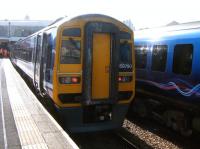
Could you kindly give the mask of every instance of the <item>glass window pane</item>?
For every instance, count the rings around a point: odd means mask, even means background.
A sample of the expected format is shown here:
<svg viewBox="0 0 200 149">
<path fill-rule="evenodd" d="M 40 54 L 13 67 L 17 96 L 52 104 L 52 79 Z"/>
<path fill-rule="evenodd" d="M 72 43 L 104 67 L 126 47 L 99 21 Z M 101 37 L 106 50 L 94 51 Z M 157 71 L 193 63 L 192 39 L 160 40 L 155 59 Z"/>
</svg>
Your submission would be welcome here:
<svg viewBox="0 0 200 149">
<path fill-rule="evenodd" d="M 61 64 L 79 64 L 80 62 L 80 41 L 71 39 L 69 40 L 62 40 L 61 52 L 60 61 Z"/>
<path fill-rule="evenodd" d="M 167 45 L 155 45 L 153 46 L 152 57 L 152 64 L 151 69 L 154 71 L 159 71 L 164 72 L 166 67 L 167 53 L 167 49 L 168 49 Z"/>
<path fill-rule="evenodd" d="M 119 52 L 120 63 L 119 68 L 121 72 L 126 71 L 132 71 L 132 51 L 131 51 L 132 49 L 130 44 L 126 42 L 122 43 L 120 43 L 120 54 Z"/>
<path fill-rule="evenodd" d="M 176 45 L 174 49 L 173 66 L 173 72 L 178 74 L 189 75 L 191 72 L 192 66 L 193 50 L 193 45 L 191 44 L 180 44 Z"/>
<path fill-rule="evenodd" d="M 136 64 L 136 68 L 146 68 L 147 62 L 147 53 L 148 47 L 146 46 L 135 46 L 135 52 Z"/>
</svg>

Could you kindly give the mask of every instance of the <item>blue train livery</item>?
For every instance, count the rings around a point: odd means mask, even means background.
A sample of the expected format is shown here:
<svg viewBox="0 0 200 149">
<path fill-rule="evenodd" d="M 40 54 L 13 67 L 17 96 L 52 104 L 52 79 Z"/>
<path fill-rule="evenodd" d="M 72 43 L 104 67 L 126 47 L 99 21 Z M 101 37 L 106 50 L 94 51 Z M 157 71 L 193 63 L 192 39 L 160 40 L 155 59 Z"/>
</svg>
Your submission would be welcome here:
<svg viewBox="0 0 200 149">
<path fill-rule="evenodd" d="M 200 25 L 189 24 L 179 25 L 168 27 L 153 29 L 148 29 L 135 32 L 135 43 L 136 71 L 136 98 L 138 98 L 137 103 L 133 104 L 139 114 L 142 116 L 150 115 L 158 119 L 163 122 L 168 126 L 180 132 L 184 135 L 191 135 L 194 131 L 200 132 Z"/>
</svg>

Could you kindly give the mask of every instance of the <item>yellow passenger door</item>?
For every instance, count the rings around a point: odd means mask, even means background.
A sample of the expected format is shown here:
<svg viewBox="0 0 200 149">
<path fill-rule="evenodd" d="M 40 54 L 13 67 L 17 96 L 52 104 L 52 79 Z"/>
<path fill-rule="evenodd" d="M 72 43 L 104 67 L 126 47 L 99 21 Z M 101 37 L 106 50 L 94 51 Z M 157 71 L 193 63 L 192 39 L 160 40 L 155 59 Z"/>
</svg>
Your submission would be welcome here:
<svg viewBox="0 0 200 149">
<path fill-rule="evenodd" d="M 111 43 L 110 38 L 110 34 L 106 33 L 93 33 L 93 51 L 92 72 L 92 99 L 96 100 L 103 99 L 108 99 L 109 97 L 109 89 L 110 71 L 110 50 L 111 46 L 110 45 Z"/>
</svg>

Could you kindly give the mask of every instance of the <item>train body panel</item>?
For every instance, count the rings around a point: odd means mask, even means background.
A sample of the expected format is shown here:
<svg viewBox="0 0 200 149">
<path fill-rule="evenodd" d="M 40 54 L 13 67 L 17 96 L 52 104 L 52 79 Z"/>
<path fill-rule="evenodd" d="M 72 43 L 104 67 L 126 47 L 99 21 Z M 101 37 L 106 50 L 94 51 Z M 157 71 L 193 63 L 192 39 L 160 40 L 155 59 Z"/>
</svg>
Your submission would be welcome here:
<svg viewBox="0 0 200 149">
<path fill-rule="evenodd" d="M 18 59 L 15 61 L 15 63 L 19 68 L 25 72 L 25 74 L 26 74 L 31 78 L 33 78 L 34 74 L 35 73 L 31 70 L 34 70 L 34 67 L 32 63 L 30 62 L 26 62 L 22 60 Z"/>
<path fill-rule="evenodd" d="M 49 96 L 51 98 L 64 119 L 69 130 L 74 131 L 89 131 L 113 128 L 122 124 L 122 120 L 135 93 L 135 70 L 133 44 L 133 33 L 129 28 L 120 22 L 110 17 L 101 15 L 85 15 L 74 18 L 59 21 L 17 43 L 15 50 L 12 50 L 12 62 L 16 65 L 26 74 L 31 78 L 34 86 L 40 93 L 43 96 Z M 86 113 L 85 119 L 90 119 L 89 122 L 83 122 L 83 113 Z M 76 119 L 80 120 L 77 125 L 70 120 Z M 19 59 L 23 59 L 26 64 L 18 63 Z M 117 121 L 116 114 L 122 115 Z M 32 75 L 28 75 L 30 71 Z M 120 114 L 117 112 L 123 112 Z"/>
<path fill-rule="evenodd" d="M 149 109 L 153 109 L 163 116 L 167 113 L 173 113 L 169 119 L 168 124 L 170 121 L 174 121 L 174 125 L 178 125 L 178 119 L 180 119 L 185 123 L 183 128 L 180 129 L 185 129 L 187 123 L 191 128 L 193 124 L 193 120 L 197 118 L 199 121 L 200 115 L 200 79 L 199 75 L 200 71 L 200 61 L 199 57 L 200 53 L 200 29 L 198 28 L 196 29 L 184 29 L 176 30 L 176 29 L 165 31 L 152 30 L 148 31 L 143 31 L 136 33 L 135 45 L 136 55 L 136 94 L 139 98 L 143 98 L 144 102 L 148 102 L 148 104 L 152 107 Z M 194 128 L 199 130 L 200 126 Z M 180 118 L 179 113 L 183 114 Z M 150 104 L 155 104 L 155 109 L 153 105 Z M 170 122 L 173 126 L 173 122 Z M 177 115 L 173 117 L 172 115 Z"/>
</svg>

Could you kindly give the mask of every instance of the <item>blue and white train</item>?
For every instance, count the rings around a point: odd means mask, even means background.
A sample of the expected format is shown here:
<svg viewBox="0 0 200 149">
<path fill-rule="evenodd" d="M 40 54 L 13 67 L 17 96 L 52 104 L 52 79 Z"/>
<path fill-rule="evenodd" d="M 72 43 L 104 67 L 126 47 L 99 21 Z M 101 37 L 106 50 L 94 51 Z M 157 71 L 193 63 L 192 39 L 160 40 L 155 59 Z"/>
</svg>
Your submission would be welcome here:
<svg viewBox="0 0 200 149">
<path fill-rule="evenodd" d="M 185 24 L 168 27 L 142 30 L 135 33 L 135 45 L 136 67 L 136 98 L 140 99 L 133 105 L 137 108 L 138 113 L 143 116 L 152 115 L 163 122 L 168 126 L 173 128 L 175 130 L 180 131 L 184 135 L 189 135 L 193 132 L 200 132 L 200 24 Z"/>
</svg>

